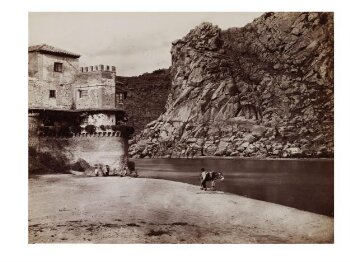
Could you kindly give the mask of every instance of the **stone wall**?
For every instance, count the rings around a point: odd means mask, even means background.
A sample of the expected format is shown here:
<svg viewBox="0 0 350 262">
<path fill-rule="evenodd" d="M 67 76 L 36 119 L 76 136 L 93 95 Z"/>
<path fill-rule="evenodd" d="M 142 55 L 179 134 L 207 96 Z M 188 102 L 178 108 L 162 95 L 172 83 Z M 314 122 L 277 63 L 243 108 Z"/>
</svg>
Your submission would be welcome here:
<svg viewBox="0 0 350 262">
<path fill-rule="evenodd" d="M 132 132 L 132 128 L 116 124 L 116 119 L 121 119 L 122 115 L 118 113 L 95 113 L 93 114 L 52 111 L 46 111 L 40 110 L 36 113 L 29 113 L 28 127 L 29 165 L 29 169 L 30 173 L 46 172 L 69 172 L 76 164 L 84 163 L 84 167 L 80 171 L 86 171 L 87 174 L 91 173 L 94 165 L 109 166 L 111 171 L 115 170 L 118 174 L 126 166 L 128 146 L 127 141 Z M 84 129 L 86 125 L 93 125 L 97 128 L 91 132 Z M 81 130 L 73 129 L 78 125 L 80 125 Z M 104 124 L 104 128 L 100 127 Z"/>
<path fill-rule="evenodd" d="M 43 108 L 41 107 L 47 108 L 68 109 L 72 109 L 73 100 L 72 91 L 70 85 L 58 85 L 53 82 L 48 82 L 39 80 L 36 78 L 29 78 L 28 88 L 28 107 L 31 108 Z M 50 90 L 56 90 L 56 98 L 50 98 Z"/>
<path fill-rule="evenodd" d="M 92 72 L 81 72 L 76 75 L 75 80 L 72 86 L 75 99 L 75 106 L 77 109 L 90 108 L 116 108 L 115 99 L 115 72 L 99 71 L 94 71 Z M 80 96 L 80 91 L 87 92 L 87 96 Z"/>
<path fill-rule="evenodd" d="M 72 109 L 73 103 L 73 96 L 71 84 L 75 79 L 76 75 L 79 71 L 78 65 L 79 61 L 77 58 L 68 57 L 49 54 L 42 54 L 38 52 L 29 52 L 29 59 L 28 67 L 29 71 L 29 108 L 38 108 L 42 107 L 47 108 L 68 109 Z M 62 63 L 62 72 L 54 72 L 54 62 Z M 50 97 L 50 90 L 55 91 L 55 97 Z"/>
<path fill-rule="evenodd" d="M 100 85 L 115 85 L 115 74 L 114 72 L 102 71 L 92 71 L 90 72 L 80 72 L 75 76 L 74 83 L 74 87 L 86 87 Z"/>
<path fill-rule="evenodd" d="M 66 84 L 70 83 L 74 80 L 76 75 L 79 71 L 79 60 L 75 58 L 56 56 L 58 55 L 42 54 L 43 64 L 42 80 L 50 82 L 55 82 L 58 84 Z M 63 64 L 62 72 L 55 72 L 54 69 L 54 64 L 55 62 L 59 62 Z"/>
<path fill-rule="evenodd" d="M 77 109 L 90 108 L 100 108 L 102 104 L 102 98 L 103 88 L 98 86 L 96 87 L 80 88 L 74 89 L 75 99 L 75 108 Z M 81 98 L 79 92 L 86 92 L 87 94 L 86 96 L 82 96 Z"/>
<path fill-rule="evenodd" d="M 37 148 L 39 142 L 37 134 L 37 130 L 39 125 L 40 125 L 39 114 L 37 113 L 29 113 L 28 120 L 28 144 L 29 148 Z"/>
<path fill-rule="evenodd" d="M 65 84 L 73 82 L 75 76 L 79 70 L 79 60 L 76 58 L 55 55 L 53 54 L 42 54 L 38 52 L 30 52 L 28 57 L 29 61 L 28 60 L 29 68 L 29 77 L 34 77 L 42 81 L 53 82 L 57 84 Z M 63 63 L 62 72 L 54 72 L 54 62 Z"/>
<path fill-rule="evenodd" d="M 33 156 L 30 156 L 29 162 L 30 166 L 39 167 L 45 170 L 60 171 L 66 170 L 67 173 L 74 164 L 81 162 L 87 163 L 90 167 L 86 167 L 84 168 L 87 174 L 91 174 L 95 165 L 100 165 L 102 166 L 109 165 L 112 173 L 114 169 L 118 173 L 127 166 L 127 143 L 125 138 L 119 137 L 108 137 L 86 136 L 80 136 L 78 137 L 63 138 L 49 137 L 36 137 L 37 141 L 36 145 L 30 144 L 29 149 L 35 152 Z M 43 161 L 46 157 L 50 159 L 51 163 Z M 35 168 L 32 168 L 31 172 L 36 172 Z M 58 167 L 54 166 L 56 165 L 61 165 Z"/>
<path fill-rule="evenodd" d="M 112 86 L 106 86 L 103 88 L 102 97 L 102 103 L 100 108 L 114 108 L 118 107 L 120 110 L 122 107 L 119 103 L 117 106 L 115 99 L 115 87 L 114 85 Z"/>
<path fill-rule="evenodd" d="M 38 52 L 30 52 L 29 55 L 29 108 L 46 108 L 69 109 L 102 108 L 116 108 L 115 98 L 115 67 L 111 67 L 114 71 L 107 71 L 101 70 L 95 71 L 81 72 L 78 66 L 79 61 L 77 58 L 73 58 L 48 54 L 42 54 Z M 54 72 L 54 62 L 63 63 L 62 72 Z M 50 90 L 55 91 L 56 97 L 50 97 Z M 118 105 L 118 108 L 122 109 L 123 105 Z"/>
<path fill-rule="evenodd" d="M 28 73 L 29 77 L 31 77 L 39 79 L 40 76 L 39 71 L 39 70 L 42 71 L 39 68 L 39 58 L 41 58 L 40 54 L 37 52 L 29 52 L 28 55 Z"/>
</svg>

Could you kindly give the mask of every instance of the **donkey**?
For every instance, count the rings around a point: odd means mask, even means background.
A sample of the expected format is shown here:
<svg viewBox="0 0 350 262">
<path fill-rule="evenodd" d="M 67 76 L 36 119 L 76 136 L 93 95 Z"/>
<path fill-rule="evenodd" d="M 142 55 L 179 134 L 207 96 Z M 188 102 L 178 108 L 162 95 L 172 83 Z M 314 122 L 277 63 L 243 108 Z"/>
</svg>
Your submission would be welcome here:
<svg viewBox="0 0 350 262">
<path fill-rule="evenodd" d="M 217 182 L 219 182 L 224 180 L 224 176 L 222 172 L 218 171 L 207 171 L 204 179 L 201 178 L 201 190 L 207 190 L 206 183 L 207 182 L 211 181 L 211 190 L 215 190 L 216 181 Z"/>
</svg>

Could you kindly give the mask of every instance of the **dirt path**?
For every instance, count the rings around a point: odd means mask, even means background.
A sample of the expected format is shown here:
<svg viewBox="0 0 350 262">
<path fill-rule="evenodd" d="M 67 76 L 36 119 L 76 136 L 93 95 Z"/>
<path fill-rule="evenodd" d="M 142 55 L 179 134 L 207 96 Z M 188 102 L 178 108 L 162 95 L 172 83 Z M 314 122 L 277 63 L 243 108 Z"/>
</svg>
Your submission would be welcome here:
<svg viewBox="0 0 350 262">
<path fill-rule="evenodd" d="M 46 175 L 29 178 L 29 243 L 333 243 L 333 219 L 328 217 L 274 204 L 242 197 L 221 192 L 202 192 L 195 186 L 171 181 L 137 178 L 105 177 L 82 177 L 71 175 Z"/>
</svg>

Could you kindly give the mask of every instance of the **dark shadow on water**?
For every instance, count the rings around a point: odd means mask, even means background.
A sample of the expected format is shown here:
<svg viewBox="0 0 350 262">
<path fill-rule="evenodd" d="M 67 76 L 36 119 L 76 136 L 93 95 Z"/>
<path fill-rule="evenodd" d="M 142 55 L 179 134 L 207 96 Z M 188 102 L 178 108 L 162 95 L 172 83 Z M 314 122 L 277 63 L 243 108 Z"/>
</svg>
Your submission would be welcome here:
<svg viewBox="0 0 350 262">
<path fill-rule="evenodd" d="M 251 198 L 275 203 L 329 216 L 334 216 L 334 160 L 267 160 L 245 159 L 135 159 L 136 167 L 141 177 L 146 177 L 169 180 L 199 185 L 199 178 L 200 168 L 203 167 L 208 170 L 218 170 L 223 172 L 225 176 L 225 180 L 217 185 L 217 190 L 233 193 Z"/>
</svg>

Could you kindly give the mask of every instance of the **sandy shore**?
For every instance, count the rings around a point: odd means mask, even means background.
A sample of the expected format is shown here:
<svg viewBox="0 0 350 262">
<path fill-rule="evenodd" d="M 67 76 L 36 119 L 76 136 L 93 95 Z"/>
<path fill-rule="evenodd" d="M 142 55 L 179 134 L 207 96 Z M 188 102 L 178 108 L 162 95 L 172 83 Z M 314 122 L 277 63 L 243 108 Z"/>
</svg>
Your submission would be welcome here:
<svg viewBox="0 0 350 262">
<path fill-rule="evenodd" d="M 101 177 L 86 177 L 70 175 L 44 175 L 29 178 L 29 243 L 333 243 L 333 218 L 302 211 L 296 209 L 221 192 L 202 192 L 197 186 L 176 182 L 141 178 Z"/>
</svg>

